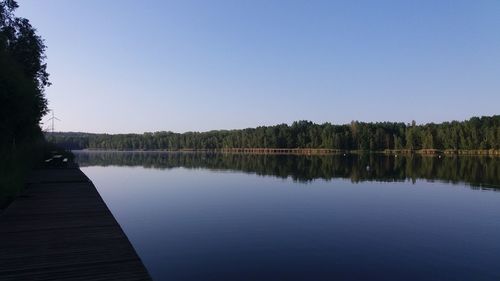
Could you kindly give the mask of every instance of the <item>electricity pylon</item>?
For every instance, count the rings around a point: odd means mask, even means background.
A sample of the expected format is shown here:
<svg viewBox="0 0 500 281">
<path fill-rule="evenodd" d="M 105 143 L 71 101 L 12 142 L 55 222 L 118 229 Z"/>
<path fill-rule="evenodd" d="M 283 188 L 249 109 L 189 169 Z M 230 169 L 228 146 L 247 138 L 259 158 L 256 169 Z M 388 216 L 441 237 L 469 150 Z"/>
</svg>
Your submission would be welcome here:
<svg viewBox="0 0 500 281">
<path fill-rule="evenodd" d="M 58 121 L 62 121 L 59 118 L 55 117 L 54 112 L 54 110 L 49 110 L 53 113 L 52 114 L 51 118 L 48 119 L 48 121 L 51 121 L 51 132 L 54 133 L 55 123 L 53 123 L 57 120 Z"/>
</svg>

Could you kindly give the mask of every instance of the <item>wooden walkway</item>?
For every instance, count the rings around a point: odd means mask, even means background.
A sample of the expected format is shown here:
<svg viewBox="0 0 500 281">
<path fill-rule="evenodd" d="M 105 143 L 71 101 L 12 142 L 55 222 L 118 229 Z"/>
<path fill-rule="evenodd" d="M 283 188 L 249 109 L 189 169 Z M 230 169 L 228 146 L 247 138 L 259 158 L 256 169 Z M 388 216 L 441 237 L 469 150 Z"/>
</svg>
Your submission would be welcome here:
<svg viewBox="0 0 500 281">
<path fill-rule="evenodd" d="M 0 280 L 144 280 L 151 280 L 150 276 L 126 236 L 89 179 L 77 168 L 54 168 L 35 171 L 29 181 L 27 191 L 0 214 Z"/>
</svg>

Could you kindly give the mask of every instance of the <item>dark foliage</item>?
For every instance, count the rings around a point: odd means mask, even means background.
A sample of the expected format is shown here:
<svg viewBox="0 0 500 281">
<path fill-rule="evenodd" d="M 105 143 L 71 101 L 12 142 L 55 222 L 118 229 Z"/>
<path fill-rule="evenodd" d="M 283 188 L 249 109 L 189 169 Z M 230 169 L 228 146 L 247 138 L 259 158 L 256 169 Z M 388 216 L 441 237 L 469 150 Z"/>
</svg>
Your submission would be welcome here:
<svg viewBox="0 0 500 281">
<path fill-rule="evenodd" d="M 15 0 L 0 0 L 0 209 L 13 199 L 23 187 L 24 179 L 31 169 L 42 158 L 47 145 L 44 141 L 39 124 L 41 119 L 47 112 L 47 101 L 44 95 L 44 90 L 49 84 L 44 52 L 46 48 L 42 39 L 36 34 L 36 30 L 32 27 L 27 19 L 16 17 L 13 13 L 18 6 Z"/>
<path fill-rule="evenodd" d="M 422 125 L 386 122 L 380 123 L 367 123 L 354 121 L 348 125 L 316 124 L 306 121 L 295 122 L 290 126 L 286 124 L 237 130 L 224 130 L 204 132 L 189 132 L 185 133 L 161 132 L 138 134 L 120 134 L 58 133 L 51 134 L 49 139 L 54 142 L 70 149 L 138 150 L 165 150 L 198 149 L 243 148 L 322 148 L 346 150 L 380 151 L 389 149 L 406 150 L 432 149 L 447 150 L 477 150 L 500 149 L 500 115 L 488 117 L 475 117 L 463 122 L 454 121 L 437 124 L 431 123 Z"/>
<path fill-rule="evenodd" d="M 27 19 L 16 17 L 13 12 L 18 6 L 15 0 L 0 1 L 0 133 L 0 146 L 10 149 L 17 143 L 30 141 L 41 136 L 39 124 L 42 117 L 47 111 L 47 101 L 44 95 L 44 90 L 49 84 L 44 52 L 46 48 L 42 39 L 36 34 L 36 30 L 32 27 Z"/>
</svg>

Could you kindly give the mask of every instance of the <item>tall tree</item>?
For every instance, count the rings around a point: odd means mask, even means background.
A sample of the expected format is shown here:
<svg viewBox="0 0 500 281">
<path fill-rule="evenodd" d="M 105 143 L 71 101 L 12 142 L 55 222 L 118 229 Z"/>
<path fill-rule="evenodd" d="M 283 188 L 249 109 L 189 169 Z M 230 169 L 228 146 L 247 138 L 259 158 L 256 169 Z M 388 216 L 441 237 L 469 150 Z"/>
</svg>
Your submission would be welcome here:
<svg viewBox="0 0 500 281">
<path fill-rule="evenodd" d="M 50 85 L 46 71 L 45 54 L 46 46 L 41 38 L 36 32 L 27 19 L 14 16 L 14 12 L 18 6 L 17 2 L 13 0 L 0 1 L 0 137 L 0 145 L 4 146 L 27 140 L 40 135 L 39 121 L 47 112 L 47 101 L 44 94 L 45 87 Z"/>
</svg>

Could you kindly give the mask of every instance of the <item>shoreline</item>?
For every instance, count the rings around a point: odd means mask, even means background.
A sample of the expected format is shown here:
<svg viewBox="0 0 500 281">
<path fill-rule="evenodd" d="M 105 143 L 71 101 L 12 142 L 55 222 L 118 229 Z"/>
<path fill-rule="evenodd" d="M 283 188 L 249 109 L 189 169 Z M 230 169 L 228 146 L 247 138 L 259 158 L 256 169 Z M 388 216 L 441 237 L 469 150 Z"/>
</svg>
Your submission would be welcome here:
<svg viewBox="0 0 500 281">
<path fill-rule="evenodd" d="M 202 149 L 154 150 L 118 150 L 96 149 L 92 149 L 72 150 L 72 152 L 127 152 L 160 153 L 158 152 L 171 153 L 207 153 L 250 154 L 275 155 L 330 155 L 353 154 L 372 154 L 396 155 L 412 156 L 410 155 L 433 156 L 483 156 L 500 157 L 500 150 L 491 149 L 487 150 L 482 149 L 472 150 L 456 150 L 422 149 L 418 150 L 400 149 L 391 149 L 371 151 L 357 150 L 344 150 L 334 149 L 312 148 L 224 148 L 222 149 Z"/>
</svg>

